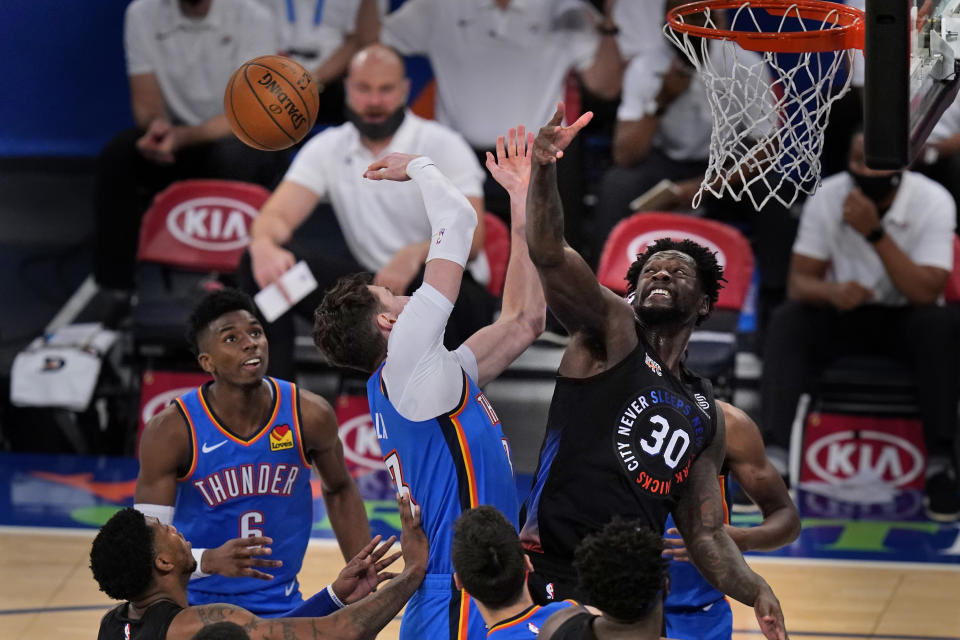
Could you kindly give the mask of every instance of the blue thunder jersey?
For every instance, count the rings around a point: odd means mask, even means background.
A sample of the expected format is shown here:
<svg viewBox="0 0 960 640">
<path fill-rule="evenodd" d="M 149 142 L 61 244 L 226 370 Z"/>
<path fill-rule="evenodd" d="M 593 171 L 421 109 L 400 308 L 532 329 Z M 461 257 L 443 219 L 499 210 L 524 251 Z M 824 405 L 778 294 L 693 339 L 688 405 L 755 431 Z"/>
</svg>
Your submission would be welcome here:
<svg viewBox="0 0 960 640">
<path fill-rule="evenodd" d="M 446 637 L 465 638 L 469 627 L 471 638 L 483 637 L 483 624 L 475 607 L 453 587 L 451 552 L 454 522 L 462 511 L 480 505 L 490 505 L 499 509 L 516 528 L 519 508 L 509 455 L 509 446 L 493 407 L 473 380 L 463 372 L 463 392 L 457 406 L 447 413 L 421 422 L 411 421 L 400 415 L 390 401 L 383 380 L 381 366 L 367 382 L 368 400 L 384 461 L 399 492 L 409 492 L 412 503 L 419 506 L 422 526 L 428 538 L 431 550 L 425 583 L 407 606 L 400 637 Z M 453 591 L 444 612 L 417 613 L 418 604 L 422 598 L 424 609 L 439 608 L 436 589 Z M 405 634 L 405 627 L 412 629 L 413 620 L 427 620 L 436 619 L 437 629 Z"/>
<path fill-rule="evenodd" d="M 534 605 L 517 615 L 497 623 L 490 628 L 486 637 L 491 640 L 532 640 L 538 637 L 539 631 L 550 616 L 560 610 L 573 606 L 577 607 L 578 603 L 572 600 L 565 600 L 542 606 Z"/>
<path fill-rule="evenodd" d="M 231 538 L 264 535 L 273 539 L 271 559 L 283 561 L 282 567 L 262 569 L 275 577 L 270 581 L 246 577 L 238 578 L 215 575 L 189 581 L 188 593 L 190 605 L 229 601 L 256 614 L 269 616 L 281 614 L 302 602 L 297 579 L 312 527 L 312 496 L 309 465 L 302 444 L 298 390 L 293 383 L 266 377 L 274 398 L 274 406 L 269 419 L 248 439 L 240 438 L 218 419 L 205 398 L 207 384 L 176 399 L 176 403 L 190 431 L 192 449 L 190 469 L 179 479 L 173 524 L 195 548 L 216 548 Z"/>
</svg>

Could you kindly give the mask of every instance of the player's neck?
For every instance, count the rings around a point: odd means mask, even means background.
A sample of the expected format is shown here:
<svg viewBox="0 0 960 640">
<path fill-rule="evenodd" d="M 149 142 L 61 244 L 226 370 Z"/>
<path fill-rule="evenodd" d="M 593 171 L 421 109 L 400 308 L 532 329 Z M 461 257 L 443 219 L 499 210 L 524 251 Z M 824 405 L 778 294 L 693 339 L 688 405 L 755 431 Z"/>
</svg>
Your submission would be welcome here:
<svg viewBox="0 0 960 640">
<path fill-rule="evenodd" d="M 139 598 L 130 601 L 127 614 L 132 619 L 141 619 L 148 608 L 161 601 L 171 601 L 184 608 L 189 607 L 186 586 L 178 584 L 174 585 L 170 584 L 164 579 L 154 581 L 147 593 Z"/>
<path fill-rule="evenodd" d="M 685 325 L 679 326 L 645 326 L 641 323 L 640 327 L 644 334 L 645 340 L 653 349 L 659 358 L 674 375 L 679 375 L 679 364 L 686 350 L 693 327 Z"/>
<path fill-rule="evenodd" d="M 488 628 L 492 628 L 493 626 L 518 615 L 528 609 L 534 604 L 529 594 L 528 590 L 525 586 L 522 590 L 520 598 L 511 604 L 501 608 L 491 608 L 487 607 L 474 598 L 474 600 Z"/>
<path fill-rule="evenodd" d="M 222 381 L 216 381 L 208 387 L 205 395 L 213 411 L 223 422 L 225 426 L 238 435 L 245 437 L 263 425 L 267 414 L 273 407 L 274 398 L 270 386 L 263 378 L 258 385 L 242 386 L 229 384 Z"/>
</svg>

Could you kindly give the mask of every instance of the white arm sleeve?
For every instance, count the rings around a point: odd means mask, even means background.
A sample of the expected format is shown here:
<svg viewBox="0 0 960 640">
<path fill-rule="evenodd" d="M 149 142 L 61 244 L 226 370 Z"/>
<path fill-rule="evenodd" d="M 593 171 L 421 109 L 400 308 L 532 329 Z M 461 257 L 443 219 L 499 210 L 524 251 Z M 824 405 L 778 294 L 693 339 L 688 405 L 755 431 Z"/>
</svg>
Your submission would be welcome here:
<svg viewBox="0 0 960 640">
<path fill-rule="evenodd" d="M 423 421 L 448 412 L 455 407 L 461 396 L 463 388 L 463 375 L 459 358 L 444 348 L 442 341 L 445 328 L 453 304 L 432 286 L 424 282 L 404 308 L 390 334 L 383 376 L 391 403 L 404 418 L 414 421 Z"/>
<path fill-rule="evenodd" d="M 468 259 L 474 232 L 477 225 L 477 215 L 471 204 L 449 179 L 442 174 L 429 157 L 419 156 L 407 164 L 406 173 L 419 187 L 431 228 L 431 242 L 426 261 L 441 258 L 465 266 Z"/>
</svg>

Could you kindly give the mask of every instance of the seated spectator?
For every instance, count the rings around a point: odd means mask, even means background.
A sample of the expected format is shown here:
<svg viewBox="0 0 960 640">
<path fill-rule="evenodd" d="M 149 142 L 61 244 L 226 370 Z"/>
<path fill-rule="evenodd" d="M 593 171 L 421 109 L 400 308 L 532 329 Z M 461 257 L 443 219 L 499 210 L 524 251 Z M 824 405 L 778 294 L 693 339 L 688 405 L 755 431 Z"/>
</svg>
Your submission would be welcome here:
<svg viewBox="0 0 960 640">
<path fill-rule="evenodd" d="M 464 590 L 474 599 L 488 629 L 487 637 L 491 640 L 507 640 L 534 639 L 545 621 L 555 612 L 576 605 L 571 599 L 542 606 L 534 604 L 527 586 L 527 575 L 534 569 L 520 542 L 516 529 L 495 507 L 482 505 L 463 512 L 455 521 L 452 547 L 453 577 L 457 588 Z"/>
<path fill-rule="evenodd" d="M 631 60 L 624 75 L 622 99 L 618 110 L 613 142 L 613 166 L 604 177 L 600 187 L 594 227 L 594 255 L 598 256 L 608 234 L 618 221 L 630 215 L 630 202 L 666 178 L 677 183 L 677 189 L 667 203 L 657 206 L 659 210 L 688 209 L 706 171 L 713 128 L 713 120 L 707 87 L 686 54 L 663 36 Z M 737 57 L 743 65 L 758 64 L 763 59 L 756 53 L 739 49 Z M 686 0 L 665 0 L 659 19 L 662 26 L 666 12 L 675 7 L 686 4 Z M 719 55 L 722 42 L 710 40 L 708 46 L 716 64 L 727 58 Z M 703 12 L 690 15 L 685 22 L 702 25 L 705 21 Z M 751 83 L 746 81 L 738 86 L 749 87 Z M 763 103 L 754 105 L 759 110 Z M 743 104 L 745 99 L 733 102 Z"/>
<path fill-rule="evenodd" d="M 576 71 L 585 88 L 600 98 L 613 99 L 619 94 L 623 68 L 616 37 L 619 32 L 611 17 L 615 0 L 605 0 L 602 18 L 585 0 L 409 0 L 381 21 L 375 10 L 375 0 L 361 0 L 356 30 L 362 43 L 378 39 L 405 55 L 424 55 L 430 60 L 437 83 L 436 119 L 462 134 L 481 160 L 494 148 L 498 135 L 518 123 L 532 131 L 551 118 L 557 102 L 564 99 L 565 84 L 569 71 Z M 559 183 L 566 215 L 566 237 L 573 246 L 581 247 L 584 186 L 582 152 L 579 141 L 565 152 Z M 485 182 L 486 207 L 505 220 L 509 219 L 509 198 L 494 180 Z M 570 113 L 571 122 L 579 114 Z M 494 96 L 508 96 L 502 101 Z"/>
<path fill-rule="evenodd" d="M 375 183 L 363 178 L 363 172 L 369 164 L 394 150 L 430 156 L 476 209 L 480 223 L 472 241 L 471 258 L 481 256 L 483 238 L 482 169 L 461 136 L 437 123 L 421 119 L 405 108 L 409 87 L 401 58 L 385 46 L 375 44 L 358 52 L 351 63 L 346 81 L 346 103 L 349 122 L 323 131 L 307 142 L 294 160 L 287 173 L 252 225 L 250 249 L 241 261 L 238 281 L 251 294 L 275 281 L 301 258 L 307 262 L 318 283 L 317 289 L 298 304 L 293 311 L 311 319 L 326 290 L 342 276 L 360 271 L 374 272 L 374 283 L 386 287 L 399 295 L 419 287 L 430 238 L 430 225 L 417 187 L 412 183 Z M 482 284 L 466 273 L 458 303 L 448 326 L 447 339 L 456 346 L 491 319 L 494 301 Z M 293 236 L 320 202 L 330 202 L 349 251 L 335 256 Z M 288 379 L 296 378 L 293 360 L 295 331 L 292 313 L 284 314 L 266 328 L 272 342 L 270 374 Z M 482 279 L 485 261 L 473 271 Z"/>
<path fill-rule="evenodd" d="M 540 630 L 539 640 L 579 640 L 629 637 L 635 640 L 659 640 L 663 616 L 663 601 L 669 589 L 669 561 L 661 556 L 664 546 L 662 538 L 641 520 L 624 521 L 616 517 L 601 530 L 584 538 L 576 549 L 574 563 L 579 579 L 579 591 L 585 595 L 586 603 L 602 611 L 599 615 L 585 608 L 572 607 L 553 614 Z"/>
<path fill-rule="evenodd" d="M 955 521 L 960 515 L 954 459 L 960 361 L 955 310 L 937 304 L 953 265 L 954 202 L 948 191 L 928 178 L 910 171 L 874 171 L 866 168 L 862 132 L 851 139 L 848 172 L 829 177 L 805 205 L 794 245 L 788 280 L 788 302 L 775 311 L 767 333 L 761 389 L 763 430 L 769 458 L 785 470 L 792 423 L 800 395 L 809 389 L 819 370 L 833 359 L 852 353 L 881 354 L 895 357 L 914 369 L 928 458 L 924 501 L 929 518 L 944 522 Z"/>
<path fill-rule="evenodd" d="M 277 29 L 280 52 L 301 64 L 310 71 L 320 90 L 320 102 L 317 123 L 338 124 L 344 122 L 343 108 L 344 90 L 342 80 L 351 59 L 360 48 L 354 32 L 359 0 L 258 0 L 272 15 Z M 387 6 L 387 0 L 378 0 L 380 14 L 385 13 Z"/>
<path fill-rule="evenodd" d="M 123 291 L 118 298 L 127 298 L 134 285 L 133 274 L 141 219 L 154 195 L 174 181 L 189 178 L 230 178 L 273 187 L 287 161 L 283 153 L 265 153 L 246 146 L 232 135 L 223 110 L 223 90 L 235 69 L 252 57 L 275 53 L 277 47 L 271 32 L 263 27 L 270 17 L 254 0 L 134 0 L 126 10 L 124 38 L 135 128 L 122 132 L 105 146 L 98 160 L 94 200 L 95 222 L 94 275 L 99 287 Z"/>
</svg>

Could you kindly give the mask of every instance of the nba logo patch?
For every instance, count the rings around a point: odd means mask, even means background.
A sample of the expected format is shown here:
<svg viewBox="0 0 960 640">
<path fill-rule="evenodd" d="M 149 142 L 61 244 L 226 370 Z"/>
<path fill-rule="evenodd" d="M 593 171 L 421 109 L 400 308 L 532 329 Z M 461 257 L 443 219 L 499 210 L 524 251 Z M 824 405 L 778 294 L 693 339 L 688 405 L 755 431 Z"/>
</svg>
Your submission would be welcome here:
<svg viewBox="0 0 960 640">
<path fill-rule="evenodd" d="M 535 635 L 535 636 L 539 634 L 539 628 L 531 622 L 528 622 L 528 623 L 527 627 L 529 631 Z"/>
<path fill-rule="evenodd" d="M 662 370 L 660 364 L 658 363 L 649 356 L 649 354 L 645 353 L 645 362 L 648 367 L 655 373 L 662 378 Z"/>
<path fill-rule="evenodd" d="M 292 432 L 288 424 L 285 424 L 274 427 L 269 434 L 270 451 L 278 451 L 288 449 L 294 446 L 293 441 Z"/>
<path fill-rule="evenodd" d="M 125 623 L 123 630 L 124 636 L 124 640 L 130 640 L 131 638 L 131 628 L 130 623 Z"/>
</svg>

